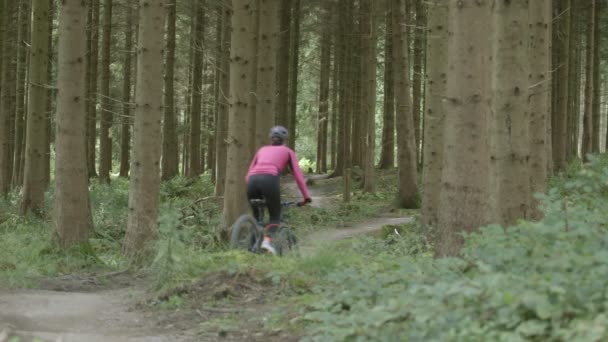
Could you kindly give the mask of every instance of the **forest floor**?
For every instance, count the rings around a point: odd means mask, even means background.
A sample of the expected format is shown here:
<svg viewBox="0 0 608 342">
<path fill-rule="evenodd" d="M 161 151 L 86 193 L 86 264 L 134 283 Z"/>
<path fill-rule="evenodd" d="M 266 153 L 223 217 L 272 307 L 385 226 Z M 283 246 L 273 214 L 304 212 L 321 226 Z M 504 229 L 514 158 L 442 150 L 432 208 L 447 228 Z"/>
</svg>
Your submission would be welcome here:
<svg viewBox="0 0 608 342">
<path fill-rule="evenodd" d="M 213 341 L 282 341 L 299 340 L 297 334 L 284 330 L 280 323 L 273 328 L 273 322 L 297 317 L 297 313 L 289 310 L 291 297 L 281 290 L 281 283 L 271 281 L 254 269 L 246 272 L 216 271 L 207 273 L 203 278 L 183 286 L 160 293 L 149 294 L 147 279 L 125 272 L 117 272 L 85 276 L 70 276 L 42 281 L 38 290 L 0 290 L 0 342 L 8 341 L 11 337 L 20 337 L 19 341 Z M 399 225 L 411 222 L 413 217 L 395 215 L 387 211 L 355 222 L 324 226 L 302 238 L 299 258 L 309 258 L 315 255 L 322 249 L 330 249 L 341 241 L 356 236 L 377 232 L 387 225 Z M 339 204 L 340 179 L 311 178 L 310 189 L 314 207 L 330 207 Z M 295 183 L 285 183 L 285 190 L 293 196 L 298 195 Z M 189 304 L 183 303 L 185 296 Z M 276 305 L 280 301 L 280 310 Z"/>
</svg>

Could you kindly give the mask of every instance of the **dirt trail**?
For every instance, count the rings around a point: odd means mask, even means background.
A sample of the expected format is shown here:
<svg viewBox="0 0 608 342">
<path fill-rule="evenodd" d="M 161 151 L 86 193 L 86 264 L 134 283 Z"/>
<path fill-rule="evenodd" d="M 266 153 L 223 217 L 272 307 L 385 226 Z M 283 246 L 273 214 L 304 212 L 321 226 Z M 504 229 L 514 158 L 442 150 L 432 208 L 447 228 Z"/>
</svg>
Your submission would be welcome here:
<svg viewBox="0 0 608 342">
<path fill-rule="evenodd" d="M 195 341 L 187 333 L 165 335 L 161 328 L 153 326 L 154 321 L 137 312 L 131 311 L 128 304 L 133 301 L 133 289 L 127 289 L 113 290 L 90 293 L 44 291 L 21 291 L 0 293 L 0 341 L 4 342 L 9 334 L 21 337 L 21 341 L 33 341 L 35 337 L 39 341 L 60 341 L 64 342 L 89 341 L 93 342 L 102 341 L 130 342 L 147 341 L 155 342 L 172 341 Z"/>
<path fill-rule="evenodd" d="M 314 254 L 319 249 L 333 242 L 379 231 L 383 226 L 390 225 L 399 225 L 409 223 L 413 221 L 413 218 L 409 217 L 383 218 L 381 217 L 352 225 L 348 227 L 317 232 L 305 236 L 299 248 L 301 255 L 306 256 Z"/>
<path fill-rule="evenodd" d="M 99 341 L 132 342 L 223 340 L 223 338 L 204 338 L 196 333 L 195 327 L 188 331 L 179 330 L 176 326 L 162 326 L 162 314 L 132 310 L 133 304 L 143 293 L 140 286 L 130 286 L 119 289 L 90 292 L 63 292 L 36 290 L 28 291 L 4 291 L 0 289 L 0 342 L 8 341 L 10 336 L 22 337 L 21 341 L 95 342 Z M 314 255 L 316 248 L 326 243 L 376 231 L 385 225 L 397 225 L 412 221 L 410 217 L 386 218 L 380 217 L 343 227 L 315 233 L 303 238 L 301 249 L 303 255 Z M 339 183 L 334 180 L 324 180 L 323 176 L 309 177 L 315 185 L 309 187 L 313 201 L 313 206 L 319 207 L 335 205 L 339 191 Z M 287 180 L 283 183 L 288 196 L 300 198 L 296 183 Z M 248 340 L 260 340 L 255 337 Z M 266 342 L 270 339 L 263 337 Z"/>
</svg>

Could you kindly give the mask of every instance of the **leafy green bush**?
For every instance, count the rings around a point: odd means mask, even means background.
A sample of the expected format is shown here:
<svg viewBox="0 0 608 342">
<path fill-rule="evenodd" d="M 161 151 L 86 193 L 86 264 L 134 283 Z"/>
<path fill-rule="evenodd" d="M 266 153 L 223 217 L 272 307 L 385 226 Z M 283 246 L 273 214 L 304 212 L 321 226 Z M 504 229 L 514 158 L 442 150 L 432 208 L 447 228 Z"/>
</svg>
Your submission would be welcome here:
<svg viewBox="0 0 608 342">
<path fill-rule="evenodd" d="M 431 341 L 597 341 L 608 339 L 608 180 L 608 160 L 594 159 L 574 177 L 551 190 L 541 199 L 545 218 L 538 223 L 524 222 L 508 229 L 491 226 L 469 236 L 461 257 L 435 260 L 426 253 L 407 256 L 381 254 L 368 260 L 372 267 L 350 267 L 330 275 L 330 285 L 318 288 L 322 298 L 310 306 L 304 318 L 312 340 L 388 341 L 398 340 Z"/>
</svg>

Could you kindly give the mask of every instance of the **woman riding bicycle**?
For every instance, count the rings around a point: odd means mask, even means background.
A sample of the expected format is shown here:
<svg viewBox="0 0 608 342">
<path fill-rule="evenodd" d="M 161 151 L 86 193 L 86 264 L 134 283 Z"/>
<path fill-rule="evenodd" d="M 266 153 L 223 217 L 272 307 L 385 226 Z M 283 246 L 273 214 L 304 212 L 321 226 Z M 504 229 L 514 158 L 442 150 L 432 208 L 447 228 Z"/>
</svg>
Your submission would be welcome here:
<svg viewBox="0 0 608 342">
<path fill-rule="evenodd" d="M 264 230 L 264 239 L 260 247 L 275 255 L 276 251 L 272 244 L 272 237 L 279 227 L 281 216 L 280 181 L 280 175 L 286 166 L 289 164 L 299 188 L 304 198 L 303 204 L 311 203 L 311 201 L 302 171 L 299 167 L 298 160 L 294 151 L 285 145 L 288 136 L 288 132 L 286 128 L 281 126 L 274 126 L 270 132 L 271 144 L 260 148 L 254 157 L 249 168 L 246 179 L 247 183 L 247 191 L 248 199 L 264 199 L 268 208 L 270 218 L 269 223 Z M 258 214 L 254 209 L 254 216 Z M 254 217 L 259 221 L 260 217 Z"/>
</svg>

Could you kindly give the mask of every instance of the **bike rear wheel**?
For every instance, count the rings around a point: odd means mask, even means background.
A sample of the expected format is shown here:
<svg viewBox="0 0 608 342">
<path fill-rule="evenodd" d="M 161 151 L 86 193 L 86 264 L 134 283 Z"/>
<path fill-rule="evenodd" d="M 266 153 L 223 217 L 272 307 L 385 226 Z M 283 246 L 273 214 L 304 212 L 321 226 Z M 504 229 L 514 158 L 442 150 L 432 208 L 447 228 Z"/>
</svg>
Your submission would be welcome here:
<svg viewBox="0 0 608 342">
<path fill-rule="evenodd" d="M 273 244 L 277 250 L 277 254 L 281 256 L 291 252 L 297 252 L 298 250 L 297 242 L 297 238 L 290 228 L 287 226 L 282 226 L 278 232 L 273 240 Z"/>
<path fill-rule="evenodd" d="M 253 216 L 249 215 L 241 215 L 236 221 L 231 228 L 232 232 L 231 231 L 230 247 L 234 249 L 245 249 L 254 252 L 257 248 L 257 242 L 261 240 L 262 232 Z"/>
</svg>

